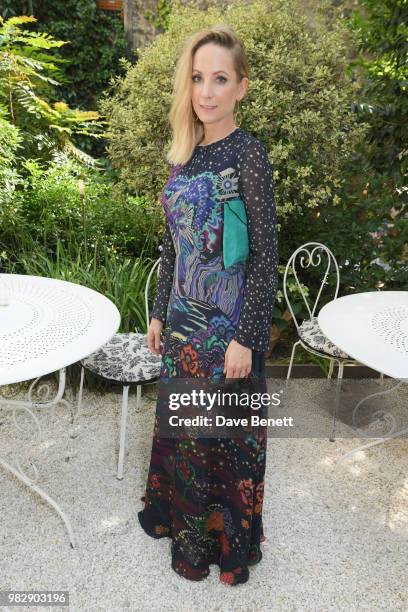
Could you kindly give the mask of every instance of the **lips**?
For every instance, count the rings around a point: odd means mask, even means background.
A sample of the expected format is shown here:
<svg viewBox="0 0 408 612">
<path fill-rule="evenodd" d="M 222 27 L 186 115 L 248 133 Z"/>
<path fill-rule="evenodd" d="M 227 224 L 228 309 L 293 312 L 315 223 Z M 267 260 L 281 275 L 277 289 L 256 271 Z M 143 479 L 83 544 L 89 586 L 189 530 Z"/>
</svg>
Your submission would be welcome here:
<svg viewBox="0 0 408 612">
<path fill-rule="evenodd" d="M 211 110 L 216 108 L 216 106 L 212 106 L 200 105 L 201 107 L 202 108 L 206 110 Z"/>
</svg>

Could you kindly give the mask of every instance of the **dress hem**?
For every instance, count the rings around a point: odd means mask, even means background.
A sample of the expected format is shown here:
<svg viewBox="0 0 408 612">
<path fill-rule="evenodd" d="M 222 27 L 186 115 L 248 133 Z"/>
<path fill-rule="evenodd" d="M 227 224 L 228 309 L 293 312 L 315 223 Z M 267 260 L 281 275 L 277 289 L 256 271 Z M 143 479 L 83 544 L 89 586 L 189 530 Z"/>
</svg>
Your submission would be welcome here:
<svg viewBox="0 0 408 612">
<path fill-rule="evenodd" d="M 219 562 L 214 559 L 209 562 L 207 566 L 216 565 L 220 570 L 219 581 L 230 586 L 235 586 L 246 583 L 249 579 L 249 572 L 248 567 L 256 565 L 262 560 L 263 556 L 259 547 L 260 557 L 253 561 L 247 561 L 247 565 L 244 569 L 242 567 L 232 570 L 221 572 L 221 567 Z M 155 539 L 168 538 L 172 541 L 171 528 L 167 527 L 170 533 L 154 533 L 144 525 L 142 517 L 145 510 L 143 509 L 138 512 L 138 517 L 139 523 L 145 533 L 149 536 Z M 210 573 L 210 569 L 203 575 L 196 578 L 186 576 L 176 568 L 174 560 L 172 558 L 171 567 L 181 577 L 193 582 L 199 582 L 206 579 Z M 265 537 L 260 541 L 266 541 Z M 239 574 L 237 571 L 239 569 Z"/>
</svg>

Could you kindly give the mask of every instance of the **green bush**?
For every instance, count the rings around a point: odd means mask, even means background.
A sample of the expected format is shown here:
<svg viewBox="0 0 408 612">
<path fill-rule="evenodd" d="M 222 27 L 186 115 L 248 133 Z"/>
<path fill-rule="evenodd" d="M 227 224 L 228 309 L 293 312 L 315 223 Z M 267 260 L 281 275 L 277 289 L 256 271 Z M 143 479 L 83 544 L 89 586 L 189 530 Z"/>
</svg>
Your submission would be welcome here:
<svg viewBox="0 0 408 612">
<path fill-rule="evenodd" d="M 55 91 L 55 95 L 61 97 L 69 104 L 84 109 L 94 108 L 98 97 L 107 86 L 117 67 L 119 58 L 136 59 L 128 47 L 123 26 L 123 19 L 119 11 L 106 11 L 98 8 L 95 0 L 66 0 L 59 2 L 52 0 L 2 0 L 0 11 L 4 18 L 20 15 L 34 15 L 38 21 L 31 25 L 31 30 L 37 32 L 46 32 L 55 38 L 67 41 L 58 54 L 67 61 L 62 68 L 66 81 Z"/>
<path fill-rule="evenodd" d="M 67 41 L 57 55 L 65 61 L 61 67 L 63 76 L 60 80 L 60 85 L 54 89 L 54 97 L 65 100 L 71 107 L 86 110 L 95 108 L 99 96 L 108 87 L 110 79 L 121 70 L 119 62 L 120 56 L 135 62 L 135 53 L 128 47 L 123 25 L 123 17 L 119 11 L 108 11 L 99 9 L 96 4 L 96 0 L 66 0 L 59 2 L 52 0 L 1 0 L 0 5 L 0 14 L 5 18 L 20 15 L 34 15 L 38 21 L 30 26 L 31 31 L 51 34 L 55 38 Z M 78 148 L 94 157 L 104 156 L 105 143 L 104 139 L 99 140 L 89 139 L 84 135 L 76 133 L 72 140 Z"/>
<path fill-rule="evenodd" d="M 355 110 L 369 123 L 371 128 L 368 137 L 370 147 L 368 152 L 372 161 L 379 170 L 387 167 L 397 186 L 403 188 L 406 202 L 407 198 L 408 153 L 407 149 L 408 131 L 407 115 L 408 111 L 407 83 L 408 79 L 407 45 L 408 37 L 408 5 L 406 0 L 359 0 L 351 16 L 350 23 L 358 38 L 360 51 L 359 57 L 353 62 L 353 66 L 359 68 L 362 75 L 361 79 L 364 85 L 360 102 Z"/>
<path fill-rule="evenodd" d="M 381 173 L 373 168 L 371 162 L 361 156 L 357 157 L 344 173 L 345 183 L 339 204 L 335 206 L 329 204 L 323 205 L 316 209 L 308 209 L 302 216 L 298 216 L 282 228 L 280 235 L 280 256 L 282 262 L 286 262 L 294 249 L 309 241 L 321 242 L 331 249 L 339 265 L 340 271 L 340 284 L 339 295 L 375 290 L 408 290 L 408 217 L 401 214 L 397 207 L 398 201 L 395 195 L 389 169 L 385 168 Z M 307 277 L 312 286 L 312 296 L 316 297 L 323 276 L 322 269 L 315 275 L 308 269 Z M 328 278 L 328 289 L 333 296 L 335 285 L 335 275 Z"/>
<path fill-rule="evenodd" d="M 329 28 L 323 16 L 317 13 L 312 18 L 303 16 L 301 3 L 296 0 L 257 0 L 252 3 L 240 2 L 225 9 L 217 6 L 204 10 L 175 1 L 169 21 L 168 31 L 158 37 L 143 51 L 137 65 L 128 67 L 126 77 L 117 81 L 116 89 L 100 101 L 101 111 L 108 116 L 108 150 L 113 166 L 119 170 L 121 180 L 120 188 L 131 193 L 145 194 L 157 201 L 168 173 L 165 150 L 170 140 L 170 128 L 168 120 L 175 64 L 186 36 L 202 27 L 221 22 L 229 23 L 241 38 L 246 48 L 251 72 L 248 96 L 242 101 L 238 124 L 265 142 L 274 165 L 277 203 L 281 221 L 324 203 L 337 203 L 343 180 L 343 170 L 352 153 L 355 144 L 363 137 L 365 126 L 357 124 L 357 119 L 350 109 L 356 87 L 346 72 L 348 47 L 353 42 L 343 23 L 334 21 Z"/>
<path fill-rule="evenodd" d="M 11 124 L 7 119 L 7 111 L 0 106 L 0 226 L 7 221 L 4 216 L 4 206 L 13 196 L 15 190 L 21 179 L 20 178 L 16 166 L 17 151 L 21 142 L 22 138 L 18 128 Z"/>
<path fill-rule="evenodd" d="M 19 128 L 22 136 L 22 154 L 25 158 L 34 157 L 50 159 L 53 150 L 58 148 L 80 159 L 91 166 L 96 162 L 82 151 L 76 147 L 71 137 L 75 134 L 100 138 L 102 129 L 97 112 L 69 108 L 65 102 L 52 99 L 52 87 L 58 86 L 57 79 L 60 73 L 55 63 L 63 61 L 52 56 L 50 52 L 66 43 L 53 39 L 48 33 L 38 33 L 27 31 L 27 24 L 36 23 L 34 16 L 18 16 L 5 20 L 0 16 L 0 104 L 10 122 Z"/>
<path fill-rule="evenodd" d="M 1 209 L 0 238 L 0 249 L 6 250 L 9 262 L 16 261 L 22 247 L 35 249 L 40 245 L 51 258 L 55 256 L 57 244 L 61 245 L 74 261 L 79 256 L 93 260 L 95 248 L 99 253 L 100 247 L 124 257 L 138 257 L 142 251 L 154 257 L 158 256 L 158 231 L 161 221 L 156 208 L 145 196 L 131 196 L 115 197 L 112 192 L 112 181 L 108 172 L 86 167 L 60 153 L 55 153 L 52 163 L 44 163 L 37 160 L 21 160 L 21 167 L 25 176 L 20 181 L 19 188 L 4 203 Z M 79 189 L 79 178 L 84 179 L 85 195 L 81 200 Z"/>
</svg>

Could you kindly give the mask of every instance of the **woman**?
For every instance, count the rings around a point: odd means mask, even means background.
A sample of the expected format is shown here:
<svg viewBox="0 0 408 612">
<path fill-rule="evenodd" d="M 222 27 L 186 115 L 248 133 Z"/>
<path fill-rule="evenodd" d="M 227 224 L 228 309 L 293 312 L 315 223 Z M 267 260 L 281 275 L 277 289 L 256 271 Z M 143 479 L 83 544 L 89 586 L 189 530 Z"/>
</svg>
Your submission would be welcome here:
<svg viewBox="0 0 408 612">
<path fill-rule="evenodd" d="M 253 136 L 235 124 L 234 107 L 245 95 L 248 85 L 248 65 L 242 45 L 231 27 L 220 25 L 197 32 L 189 38 L 177 65 L 170 119 L 173 129 L 173 141 L 168 157 L 174 167 L 162 194 L 166 223 L 157 292 L 148 333 L 148 346 L 153 353 L 162 355 L 161 378 L 205 378 L 215 381 L 220 375 L 231 379 L 264 374 L 264 352 L 268 349 L 273 305 L 277 288 L 278 247 L 272 169 L 265 146 Z M 184 440 L 159 437 L 159 410 L 157 406 L 150 466 L 143 509 L 138 515 L 141 526 L 152 538 L 171 537 L 172 568 L 187 579 L 200 580 L 209 575 L 209 564 L 219 564 L 221 581 L 231 585 L 246 582 L 249 577 L 248 567 L 262 560 L 260 544 L 263 540 L 262 509 L 266 452 L 266 428 L 258 428 L 256 434 L 234 439 L 215 438 Z M 225 268 L 223 256 L 223 206 L 229 199 L 243 198 L 247 215 L 249 256 Z M 161 334 L 164 323 L 163 345 L 160 351 Z"/>
</svg>

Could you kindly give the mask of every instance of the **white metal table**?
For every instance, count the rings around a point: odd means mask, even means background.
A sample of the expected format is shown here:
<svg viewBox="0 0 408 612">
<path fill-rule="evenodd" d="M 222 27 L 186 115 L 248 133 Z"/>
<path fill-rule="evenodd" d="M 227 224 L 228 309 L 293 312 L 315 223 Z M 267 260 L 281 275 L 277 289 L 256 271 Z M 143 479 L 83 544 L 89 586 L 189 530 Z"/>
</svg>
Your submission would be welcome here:
<svg viewBox="0 0 408 612">
<path fill-rule="evenodd" d="M 43 432 L 35 410 L 45 411 L 54 408 L 59 404 L 65 405 L 73 413 L 72 406 L 63 398 L 66 378 L 66 367 L 82 359 L 103 346 L 117 331 L 120 325 L 120 314 L 116 306 L 105 296 L 94 290 L 71 282 L 36 276 L 12 274 L 0 274 L 0 386 L 35 379 L 30 386 L 26 400 L 14 400 L 0 397 L 0 409 L 12 410 L 15 428 L 21 430 L 16 417 L 17 413 L 23 413 L 30 418 L 38 440 L 43 441 Z M 39 474 L 37 466 L 28 459 L 35 476 L 30 477 L 20 461 L 16 460 L 15 467 L 0 457 L 0 465 L 37 493 L 57 511 L 66 525 L 72 547 L 74 547 L 74 535 L 69 519 L 55 500 L 36 484 Z M 57 393 L 54 398 L 48 400 L 49 390 L 48 386 L 45 400 L 34 401 L 32 397 L 33 389 L 42 376 L 59 370 L 59 381 Z"/>
<path fill-rule="evenodd" d="M 408 291 L 373 291 L 344 296 L 331 301 L 322 308 L 318 316 L 318 323 L 323 333 L 342 350 L 355 359 L 371 368 L 398 380 L 398 384 L 391 389 L 374 394 L 376 396 L 391 392 L 408 380 Z M 401 430 L 354 449 L 342 457 L 342 460 L 365 448 L 379 444 L 391 437 L 395 437 L 407 432 L 408 428 Z M 355 411 L 361 403 L 370 398 L 365 398 L 355 407 Z"/>
</svg>

